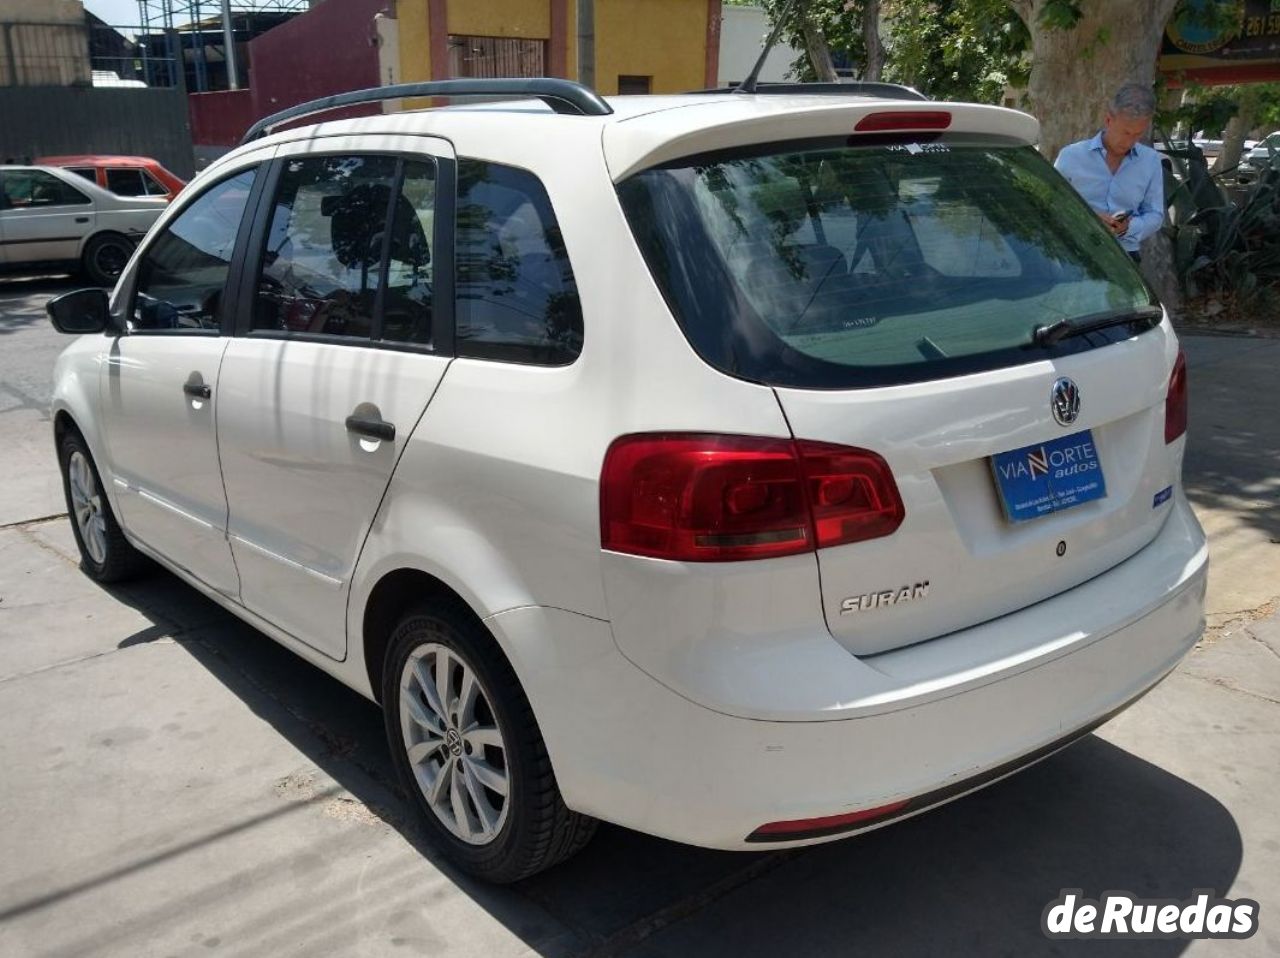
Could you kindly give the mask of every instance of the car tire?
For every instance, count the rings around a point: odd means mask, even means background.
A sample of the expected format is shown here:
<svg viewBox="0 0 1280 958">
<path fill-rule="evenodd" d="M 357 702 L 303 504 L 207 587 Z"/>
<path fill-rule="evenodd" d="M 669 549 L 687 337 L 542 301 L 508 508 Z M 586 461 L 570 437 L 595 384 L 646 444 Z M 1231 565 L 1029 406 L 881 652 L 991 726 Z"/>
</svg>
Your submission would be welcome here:
<svg viewBox="0 0 1280 958">
<path fill-rule="evenodd" d="M 402 618 L 392 634 L 383 670 L 382 696 L 388 740 L 401 781 L 424 817 L 432 841 L 458 868 L 485 881 L 502 884 L 518 881 L 569 858 L 587 844 L 596 829 L 596 819 L 570 811 L 563 803 L 537 722 L 511 666 L 491 636 L 470 614 L 453 606 L 444 604 L 417 608 Z"/>
<path fill-rule="evenodd" d="M 114 286 L 134 250 L 134 243 L 127 237 L 118 233 L 102 233 L 95 236 L 87 243 L 82 256 L 82 266 L 87 278 L 95 285 L 109 288 Z"/>
<path fill-rule="evenodd" d="M 119 582 L 135 576 L 146 567 L 148 560 L 127 541 L 115 518 L 104 492 L 98 471 L 84 439 L 77 431 L 69 430 L 59 442 L 59 459 L 68 513 L 81 559 L 81 569 L 94 580 L 103 583 Z"/>
</svg>

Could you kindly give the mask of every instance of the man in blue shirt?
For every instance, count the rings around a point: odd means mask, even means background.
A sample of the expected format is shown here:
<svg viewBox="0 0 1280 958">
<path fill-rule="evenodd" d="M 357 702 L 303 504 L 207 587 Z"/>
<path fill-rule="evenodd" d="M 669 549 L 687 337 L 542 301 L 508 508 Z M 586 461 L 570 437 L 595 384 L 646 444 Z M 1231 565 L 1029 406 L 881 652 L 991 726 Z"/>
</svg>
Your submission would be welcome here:
<svg viewBox="0 0 1280 958">
<path fill-rule="evenodd" d="M 1102 130 L 1092 138 L 1067 145 L 1059 153 L 1054 165 L 1089 204 L 1133 259 L 1138 262 L 1140 242 L 1160 229 L 1165 213 L 1162 167 L 1158 152 L 1140 142 L 1148 132 L 1156 106 L 1154 94 L 1147 85 L 1127 84 L 1120 88 L 1108 107 Z"/>
</svg>

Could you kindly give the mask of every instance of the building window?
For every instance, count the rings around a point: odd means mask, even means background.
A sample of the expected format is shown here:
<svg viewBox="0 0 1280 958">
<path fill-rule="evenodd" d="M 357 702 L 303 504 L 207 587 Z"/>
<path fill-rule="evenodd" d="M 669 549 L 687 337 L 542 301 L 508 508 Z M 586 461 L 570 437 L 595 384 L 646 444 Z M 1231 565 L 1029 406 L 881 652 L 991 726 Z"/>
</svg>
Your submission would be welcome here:
<svg viewBox="0 0 1280 958">
<path fill-rule="evenodd" d="M 627 75 L 618 75 L 618 94 L 623 95 L 648 95 L 651 91 L 652 76 Z"/>
<path fill-rule="evenodd" d="M 449 52 L 449 77 L 458 78 L 546 77 L 545 65 L 547 41 L 538 39 L 496 37 L 458 36 L 451 35 L 448 42 Z"/>
</svg>

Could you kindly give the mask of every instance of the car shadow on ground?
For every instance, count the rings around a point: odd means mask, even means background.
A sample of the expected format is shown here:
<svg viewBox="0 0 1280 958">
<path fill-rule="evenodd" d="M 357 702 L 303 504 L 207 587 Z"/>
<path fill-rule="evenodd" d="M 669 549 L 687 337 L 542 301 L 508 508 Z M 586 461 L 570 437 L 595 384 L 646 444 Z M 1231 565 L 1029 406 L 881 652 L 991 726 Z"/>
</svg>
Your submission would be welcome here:
<svg viewBox="0 0 1280 958">
<path fill-rule="evenodd" d="M 1184 488 L 1192 504 L 1235 513 L 1241 523 L 1256 528 L 1274 542 L 1280 542 L 1280 476 L 1275 465 L 1280 461 L 1280 419 L 1275 416 L 1275 371 L 1280 362 L 1280 338 L 1247 340 L 1231 337 L 1196 336 L 1183 338 L 1189 358 L 1189 408 L 1188 439 L 1184 464 Z"/>
<path fill-rule="evenodd" d="M 71 276 L 59 276 L 49 275 L 27 276 L 0 274 L 0 298 L 3 302 L 0 312 L 0 336 L 34 325 L 49 322 L 45 308 L 48 299 L 65 292 L 80 288 L 86 284 Z M 39 297 L 25 302 L 15 301 L 15 298 Z"/>
<path fill-rule="evenodd" d="M 166 572 L 158 570 L 141 581 L 109 590 L 156 624 L 120 642 L 121 648 L 171 636 L 208 671 L 344 790 L 390 826 L 483 908 L 536 951 L 547 934 L 528 918 L 535 911 L 552 918 L 571 932 L 550 950 L 557 955 L 749 955 L 828 956 L 842 954 L 1068 954 L 1097 943 L 1049 941 L 1040 932 L 1041 913 L 1062 889 L 1079 888 L 1095 899 L 1105 890 L 1127 890 L 1143 898 L 1188 899 L 1196 889 L 1229 889 L 1241 865 L 1243 840 L 1231 815 L 1211 794 L 1093 735 L 1027 771 L 931 813 L 849 840 L 808 849 L 754 853 L 719 852 L 682 846 L 606 824 L 579 857 L 509 888 L 487 887 L 453 871 L 426 839 L 409 800 L 396 781 L 377 707 L 241 622 Z M 1126 954 L 1177 955 L 1187 946 L 1183 940 L 1126 942 Z M 298 903 L 326 914 L 332 902 Z"/>
</svg>

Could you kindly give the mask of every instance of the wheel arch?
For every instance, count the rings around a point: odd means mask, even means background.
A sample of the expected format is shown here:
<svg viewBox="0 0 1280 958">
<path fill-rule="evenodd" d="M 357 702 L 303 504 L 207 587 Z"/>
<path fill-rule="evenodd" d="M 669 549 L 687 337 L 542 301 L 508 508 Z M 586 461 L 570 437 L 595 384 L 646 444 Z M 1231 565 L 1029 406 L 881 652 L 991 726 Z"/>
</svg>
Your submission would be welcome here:
<svg viewBox="0 0 1280 958">
<path fill-rule="evenodd" d="M 381 704 L 382 670 L 390 639 L 397 623 L 412 607 L 423 604 L 442 604 L 473 620 L 515 670 L 515 664 L 472 607 L 459 593 L 441 579 L 421 569 L 410 567 L 400 567 L 384 573 L 371 590 L 359 619 L 361 626 L 359 645 L 363 652 L 365 675 L 374 700 Z"/>
</svg>

